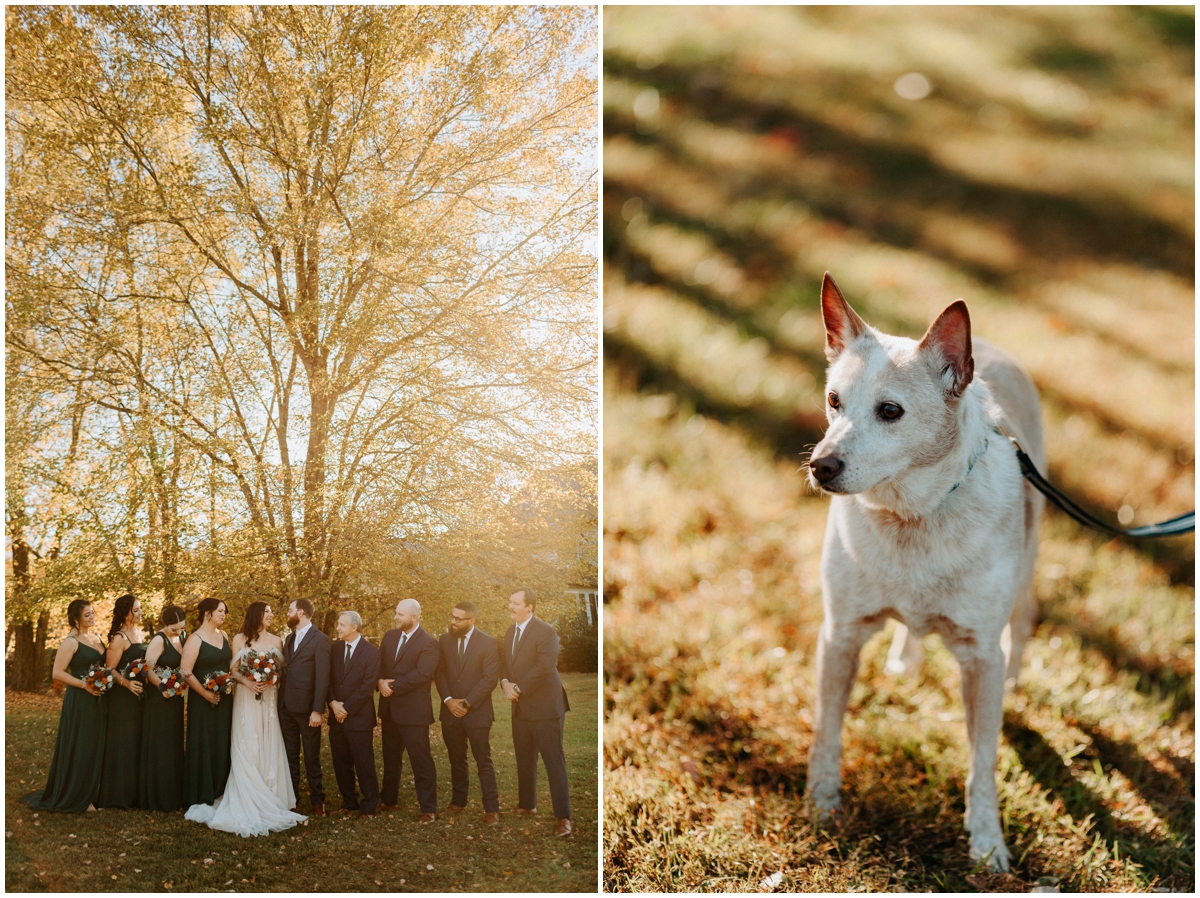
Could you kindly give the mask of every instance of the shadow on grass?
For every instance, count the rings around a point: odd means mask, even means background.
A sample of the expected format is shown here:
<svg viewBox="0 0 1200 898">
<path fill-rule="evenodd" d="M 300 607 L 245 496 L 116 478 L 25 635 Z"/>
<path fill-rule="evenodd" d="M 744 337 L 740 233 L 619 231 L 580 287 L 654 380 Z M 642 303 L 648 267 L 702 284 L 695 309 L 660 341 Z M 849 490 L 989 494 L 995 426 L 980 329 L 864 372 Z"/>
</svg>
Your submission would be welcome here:
<svg viewBox="0 0 1200 898">
<path fill-rule="evenodd" d="M 1010 711 L 1005 714 L 1003 729 L 1004 738 L 1017 754 L 1024 768 L 1052 797 L 1061 801 L 1066 812 L 1079 826 L 1090 820 L 1094 831 L 1123 856 L 1131 858 L 1144 867 L 1147 873 L 1169 876 L 1178 876 L 1178 847 L 1168 846 L 1167 841 L 1135 823 L 1113 817 L 1102 798 L 1078 778 L 1072 768 L 1021 715 Z M 1127 761 L 1140 756 L 1135 747 L 1106 738 L 1101 747 L 1085 749 L 1079 756 L 1085 759 L 1107 756 L 1101 763 L 1115 755 Z M 1190 835 L 1190 818 L 1173 811 L 1168 818 L 1172 832 Z M 1163 855 L 1175 859 L 1164 865 Z"/>
<path fill-rule="evenodd" d="M 1065 613 L 1055 602 L 1045 604 L 1041 619 L 1055 624 L 1078 635 L 1082 648 L 1101 653 L 1116 670 L 1136 673 L 1138 677 L 1136 688 L 1138 692 L 1161 700 L 1166 699 L 1170 705 L 1170 719 L 1175 719 L 1194 710 L 1195 706 L 1194 672 L 1189 665 L 1181 661 L 1174 665 L 1133 652 L 1109 631 L 1093 625 L 1091 621 L 1077 614 Z"/>
<path fill-rule="evenodd" d="M 941 165 L 922 151 L 881 140 L 869 141 L 777 103 L 766 102 L 735 91 L 727 85 L 728 74 L 716 66 L 660 65 L 646 72 L 631 60 L 611 55 L 604 60 L 605 71 L 656 88 L 682 116 L 700 119 L 748 133 L 793 135 L 802 142 L 805 154 L 826 158 L 840 171 L 862 173 L 857 179 L 839 179 L 820 192 L 794 190 L 793 197 L 804 201 L 826 218 L 861 230 L 874 240 L 936 256 L 946 256 L 959 266 L 991 282 L 1005 282 L 1010 272 L 947 254 L 943 247 L 929 245 L 913 223 L 892 210 L 987 211 L 988 217 L 1016 241 L 1027 259 L 1056 264 L 1071 257 L 1161 267 L 1189 280 L 1194 277 L 1194 242 L 1192 237 L 1113 198 L 1090 203 L 1037 190 L 979 182 Z M 865 77 L 842 76 L 841 94 L 870 98 L 876 85 Z M 624 131 L 637 140 L 647 141 L 610 114 L 604 123 L 606 137 Z M 795 84 L 779 82 L 775 85 L 793 91 Z M 748 177 L 747 187 L 758 186 Z"/>
<path fill-rule="evenodd" d="M 678 371 L 652 358 L 640 347 L 616 333 L 608 332 L 604 338 L 604 364 L 620 371 L 623 383 L 637 391 L 654 393 L 669 392 L 678 397 L 681 405 L 690 406 L 694 411 L 745 431 L 759 444 L 768 447 L 777 457 L 800 465 L 801 457 L 822 438 L 824 419 L 820 414 L 797 412 L 789 418 L 780 415 L 765 406 L 736 404 L 713 397 L 701 387 L 682 376 Z"/>
</svg>

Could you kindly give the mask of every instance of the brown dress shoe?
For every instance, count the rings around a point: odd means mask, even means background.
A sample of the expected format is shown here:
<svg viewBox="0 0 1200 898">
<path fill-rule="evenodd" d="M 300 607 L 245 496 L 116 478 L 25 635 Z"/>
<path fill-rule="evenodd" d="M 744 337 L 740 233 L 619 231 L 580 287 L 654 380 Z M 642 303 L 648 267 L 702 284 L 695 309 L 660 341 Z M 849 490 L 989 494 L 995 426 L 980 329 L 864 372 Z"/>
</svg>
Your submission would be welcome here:
<svg viewBox="0 0 1200 898">
<path fill-rule="evenodd" d="M 313 815 L 316 817 L 325 817 L 326 815 L 324 804 L 313 804 Z"/>
<path fill-rule="evenodd" d="M 556 838 L 563 838 L 569 836 L 572 832 L 572 826 L 570 818 L 558 818 L 554 834 Z"/>
<path fill-rule="evenodd" d="M 373 818 L 376 816 L 375 812 L 370 812 L 360 811 L 358 815 L 360 819 L 361 818 Z"/>
<path fill-rule="evenodd" d="M 428 824 L 433 823 L 436 819 L 436 814 L 432 813 L 422 813 L 419 819 L 419 823 L 424 824 Z"/>
<path fill-rule="evenodd" d="M 357 812 L 357 809 L 340 808 L 335 812 L 340 816 L 348 816 L 353 814 Z"/>
<path fill-rule="evenodd" d="M 537 812 L 536 808 L 529 809 L 518 807 L 513 810 L 519 816 L 536 816 Z"/>
<path fill-rule="evenodd" d="M 396 810 L 398 805 L 393 804 L 391 805 L 380 802 L 377 806 L 377 812 L 386 812 Z"/>
<path fill-rule="evenodd" d="M 449 814 L 456 813 L 465 810 L 465 807 L 452 803 L 445 809 L 444 813 Z"/>
<path fill-rule="evenodd" d="M 498 825 L 500 821 L 500 816 L 498 812 L 486 812 L 483 819 L 485 825 Z"/>
</svg>

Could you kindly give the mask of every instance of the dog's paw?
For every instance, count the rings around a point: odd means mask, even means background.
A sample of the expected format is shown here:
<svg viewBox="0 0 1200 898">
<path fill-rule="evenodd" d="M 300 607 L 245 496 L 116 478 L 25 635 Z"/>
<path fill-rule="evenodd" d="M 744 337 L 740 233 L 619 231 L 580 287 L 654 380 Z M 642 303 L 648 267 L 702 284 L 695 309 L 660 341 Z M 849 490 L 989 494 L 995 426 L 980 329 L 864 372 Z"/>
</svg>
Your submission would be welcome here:
<svg viewBox="0 0 1200 898">
<path fill-rule="evenodd" d="M 831 818 L 841 809 L 841 800 L 837 786 L 829 787 L 820 785 L 810 791 L 807 797 L 811 804 L 817 819 L 821 821 Z"/>
<path fill-rule="evenodd" d="M 970 856 L 974 861 L 984 860 L 987 868 L 994 872 L 1005 872 L 1009 871 L 1011 856 L 1001 836 L 994 836 L 988 837 L 978 836 L 971 837 Z"/>
</svg>

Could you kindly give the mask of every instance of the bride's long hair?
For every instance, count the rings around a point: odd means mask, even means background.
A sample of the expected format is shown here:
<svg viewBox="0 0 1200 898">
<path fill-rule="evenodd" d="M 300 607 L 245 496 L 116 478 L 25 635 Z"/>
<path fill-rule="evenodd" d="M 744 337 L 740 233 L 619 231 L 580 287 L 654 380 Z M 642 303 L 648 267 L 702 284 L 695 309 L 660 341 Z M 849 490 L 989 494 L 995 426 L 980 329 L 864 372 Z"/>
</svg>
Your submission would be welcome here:
<svg viewBox="0 0 1200 898">
<path fill-rule="evenodd" d="M 265 611 L 269 606 L 267 602 L 257 601 L 250 604 L 247 609 L 243 624 L 239 632 L 244 636 L 247 645 L 256 639 L 264 627 L 263 620 Z"/>
</svg>

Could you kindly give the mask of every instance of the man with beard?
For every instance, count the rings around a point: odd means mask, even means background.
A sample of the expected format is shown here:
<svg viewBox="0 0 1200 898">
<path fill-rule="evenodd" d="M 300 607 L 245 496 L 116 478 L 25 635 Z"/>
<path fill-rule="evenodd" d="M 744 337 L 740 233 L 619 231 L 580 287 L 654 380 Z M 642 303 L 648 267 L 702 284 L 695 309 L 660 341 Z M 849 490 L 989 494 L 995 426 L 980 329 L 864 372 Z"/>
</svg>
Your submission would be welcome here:
<svg viewBox="0 0 1200 898">
<path fill-rule="evenodd" d="M 494 717 L 491 694 L 498 680 L 499 659 L 496 641 L 475 627 L 477 609 L 471 602 L 461 602 L 454 607 L 449 631 L 440 637 L 440 659 L 436 676 L 437 690 L 442 701 L 440 715 L 443 738 L 451 761 L 452 799 L 446 813 L 453 813 L 466 809 L 469 790 L 468 742 L 476 762 L 479 776 L 485 825 L 499 824 L 499 794 L 490 752 L 490 730 Z"/>
<path fill-rule="evenodd" d="M 312 625 L 313 605 L 306 597 L 294 601 L 289 605 L 287 623 L 293 632 L 287 636 L 284 646 L 284 662 L 279 693 L 280 721 L 295 795 L 300 796 L 300 755 L 302 746 L 313 814 L 318 817 L 325 816 L 320 757 L 322 714 L 326 705 L 330 663 L 330 639 L 319 629 Z"/>
<path fill-rule="evenodd" d="M 396 627 L 385 634 L 381 643 L 378 686 L 381 694 L 378 711 L 381 722 L 384 771 L 379 810 L 394 810 L 397 806 L 404 751 L 407 751 L 413 770 L 418 801 L 421 810 L 420 823 L 432 823 L 436 818 L 436 771 L 429 743 L 429 727 L 434 722 L 430 687 L 436 672 L 439 656 L 438 641 L 420 626 L 421 607 L 415 599 L 403 599 L 397 606 L 394 617 Z"/>
<path fill-rule="evenodd" d="M 354 610 L 340 613 L 337 624 L 338 642 L 333 643 L 331 663 L 329 738 L 336 779 L 343 799 L 341 815 L 357 813 L 363 817 L 375 816 L 380 796 L 373 746 L 375 719 L 374 692 L 376 688 L 379 666 L 379 651 L 361 633 L 362 617 Z M 358 797 L 358 787 L 362 792 L 361 802 Z"/>
<path fill-rule="evenodd" d="M 569 703 L 556 667 L 559 650 L 558 636 L 549 624 L 534 617 L 535 600 L 532 590 L 522 586 L 510 596 L 508 608 L 513 624 L 506 633 L 501 650 L 501 686 L 512 707 L 512 735 L 517 766 L 519 799 L 517 815 L 536 815 L 537 760 L 540 753 L 546 768 L 554 812 L 557 819 L 554 835 L 560 839 L 572 833 L 567 771 L 563 743 L 565 713 L 569 710 Z"/>
</svg>

